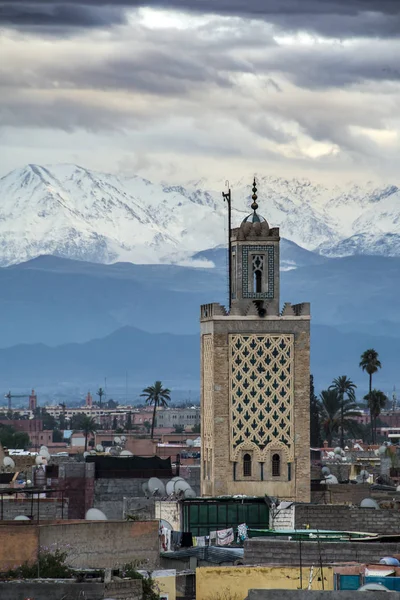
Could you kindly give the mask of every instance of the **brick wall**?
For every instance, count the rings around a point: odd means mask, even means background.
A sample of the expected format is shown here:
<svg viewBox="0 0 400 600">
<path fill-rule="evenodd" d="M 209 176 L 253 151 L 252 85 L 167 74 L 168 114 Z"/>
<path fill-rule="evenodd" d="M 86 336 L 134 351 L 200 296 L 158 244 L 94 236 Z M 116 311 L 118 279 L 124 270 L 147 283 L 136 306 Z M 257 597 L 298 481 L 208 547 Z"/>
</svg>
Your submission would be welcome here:
<svg viewBox="0 0 400 600">
<path fill-rule="evenodd" d="M 54 520 L 68 517 L 68 499 L 52 498 L 33 499 L 33 503 L 30 499 L 16 498 L 8 498 L 4 497 L 0 511 L 3 520 L 8 521 L 14 520 L 16 516 L 23 515 L 31 517 L 34 520 Z"/>
<path fill-rule="evenodd" d="M 25 562 L 34 562 L 37 557 L 39 536 L 37 527 L 33 526 L 29 523 L 20 522 L 15 524 L 6 525 L 2 524 L 0 528 L 0 571 L 4 571 L 19 565 Z M 3 598 L 0 591 L 0 598 Z"/>
<path fill-rule="evenodd" d="M 67 598 L 75 599 L 80 598 L 85 598 L 85 600 L 98 600 L 104 597 L 104 584 L 100 583 L 83 583 L 81 584 L 74 582 L 24 581 L 18 582 L 0 582 L 0 596 L 1 600 L 12 600 L 29 598 L 41 600 L 64 600 Z M 140 598 L 132 597 L 132 600 L 140 600 Z M 120 598 L 115 596 L 116 600 Z M 122 597 L 127 599 L 130 597 Z"/>
<path fill-rule="evenodd" d="M 142 581 L 140 580 L 134 580 L 128 581 L 118 582 L 114 581 L 105 584 L 105 596 L 112 598 L 115 600 L 141 600 L 143 596 Z"/>
<path fill-rule="evenodd" d="M 329 529 L 345 531 L 355 531 L 377 533 L 385 534 L 390 533 L 400 533 L 400 511 L 386 509 L 376 510 L 351 506 L 325 505 L 296 505 L 295 510 L 295 528 L 303 530 L 306 523 L 312 529 Z"/>
<path fill-rule="evenodd" d="M 40 526 L 40 546 L 65 549 L 68 553 L 68 562 L 73 566 L 80 568 L 108 568 L 119 567 L 124 564 L 133 561 L 139 561 L 143 563 L 143 568 L 153 569 L 159 565 L 159 521 L 129 522 L 101 521 L 83 521 L 76 523 L 64 523 Z"/>
<path fill-rule="evenodd" d="M 301 559 L 304 566 L 316 565 L 320 563 L 320 556 L 324 565 L 352 562 L 367 563 L 378 563 L 383 556 L 392 556 L 400 553 L 400 544 L 392 543 L 388 544 L 378 543 L 338 543 L 321 541 L 319 545 L 317 541 L 302 541 L 301 546 Z M 246 541 L 244 547 L 244 564 L 255 565 L 300 565 L 300 543 L 293 541 L 283 541 L 275 539 L 265 538 L 263 539 L 251 539 Z"/>
</svg>

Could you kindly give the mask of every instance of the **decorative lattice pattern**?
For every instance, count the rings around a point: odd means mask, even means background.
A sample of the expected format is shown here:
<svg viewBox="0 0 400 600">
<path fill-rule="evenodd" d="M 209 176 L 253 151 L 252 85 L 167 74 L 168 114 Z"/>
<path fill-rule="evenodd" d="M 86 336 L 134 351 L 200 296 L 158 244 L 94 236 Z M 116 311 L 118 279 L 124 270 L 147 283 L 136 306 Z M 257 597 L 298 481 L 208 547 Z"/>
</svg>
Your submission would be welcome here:
<svg viewBox="0 0 400 600">
<path fill-rule="evenodd" d="M 237 460 L 241 450 L 254 449 L 258 460 L 263 461 L 271 449 L 283 449 L 290 460 L 293 456 L 293 396 L 294 364 L 294 340 L 292 334 L 282 335 L 236 335 L 229 335 L 230 377 L 230 400 L 231 460 Z"/>
<path fill-rule="evenodd" d="M 243 298 L 260 299 L 274 299 L 274 245 L 257 245 L 253 246 L 247 245 L 242 247 L 242 294 Z M 267 259 L 267 263 L 268 271 L 267 275 L 268 279 L 268 290 L 265 292 L 261 292 L 257 293 L 249 290 L 249 278 L 252 279 L 252 272 L 249 273 L 249 253 L 260 252 L 265 252 Z M 265 268 L 264 263 L 261 268 Z"/>
<path fill-rule="evenodd" d="M 203 338 L 203 416 L 202 439 L 202 444 L 204 455 L 204 460 L 209 460 L 210 454 L 213 447 L 213 378 L 213 350 L 212 335 L 204 335 Z"/>
</svg>

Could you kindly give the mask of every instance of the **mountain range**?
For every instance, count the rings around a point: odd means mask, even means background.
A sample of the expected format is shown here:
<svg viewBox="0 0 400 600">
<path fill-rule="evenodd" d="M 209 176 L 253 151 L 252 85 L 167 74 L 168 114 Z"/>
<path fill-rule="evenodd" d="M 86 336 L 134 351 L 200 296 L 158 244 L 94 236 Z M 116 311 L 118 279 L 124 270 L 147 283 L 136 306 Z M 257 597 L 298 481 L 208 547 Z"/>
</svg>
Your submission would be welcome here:
<svg viewBox="0 0 400 600">
<path fill-rule="evenodd" d="M 221 196 L 223 182 L 191 181 L 178 185 L 155 183 L 136 176 L 128 177 L 98 173 L 73 165 L 40 166 L 30 165 L 0 178 L 0 383 L 5 390 L 44 386 L 51 391 L 75 386 L 81 390 L 100 383 L 107 375 L 117 388 L 123 388 L 126 375 L 136 389 L 157 377 L 169 382 L 173 388 L 199 391 L 199 305 L 210 302 L 227 303 L 227 211 Z M 357 185 L 326 187 L 301 180 L 289 180 L 257 176 L 259 210 L 273 226 L 281 226 L 281 303 L 311 301 L 312 316 L 312 367 L 317 389 L 325 388 L 336 375 L 348 374 L 366 391 L 366 381 L 358 367 L 360 353 L 369 346 L 377 348 L 385 368 L 376 376 L 377 386 L 388 392 L 398 381 L 397 359 L 400 348 L 400 312 L 397 305 L 400 292 L 400 192 L 396 186 Z M 251 177 L 231 182 L 233 202 L 233 225 L 239 224 L 248 211 Z"/>
<path fill-rule="evenodd" d="M 137 176 L 128 177 L 96 172 L 74 165 L 27 165 L 0 178 L 0 266 L 16 264 L 45 254 L 92 262 L 107 263 L 116 262 L 186 264 L 194 254 L 224 244 L 227 236 L 227 211 L 221 196 L 225 183 L 204 180 L 183 182 L 174 185 L 150 181 Z M 259 210 L 273 226 L 279 226 L 283 237 L 306 249 L 325 256 L 338 257 L 358 254 L 396 256 L 400 254 L 400 191 L 396 185 L 377 185 L 372 182 L 356 185 L 326 187 L 306 180 L 274 178 L 260 175 L 257 179 Z M 232 181 L 233 202 L 232 225 L 238 225 L 249 210 L 252 177 Z"/>
</svg>

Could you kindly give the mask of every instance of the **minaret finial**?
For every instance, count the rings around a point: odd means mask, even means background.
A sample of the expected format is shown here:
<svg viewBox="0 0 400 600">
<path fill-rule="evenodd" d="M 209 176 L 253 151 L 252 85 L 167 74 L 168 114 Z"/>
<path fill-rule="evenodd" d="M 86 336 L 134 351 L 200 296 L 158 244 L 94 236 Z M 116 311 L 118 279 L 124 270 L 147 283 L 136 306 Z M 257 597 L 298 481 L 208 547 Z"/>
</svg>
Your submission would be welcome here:
<svg viewBox="0 0 400 600">
<path fill-rule="evenodd" d="M 254 212 L 256 211 L 258 207 L 257 198 L 258 198 L 257 193 L 256 180 L 254 176 L 252 191 L 253 191 L 252 199 L 253 201 L 251 207 L 254 211 Z"/>
</svg>

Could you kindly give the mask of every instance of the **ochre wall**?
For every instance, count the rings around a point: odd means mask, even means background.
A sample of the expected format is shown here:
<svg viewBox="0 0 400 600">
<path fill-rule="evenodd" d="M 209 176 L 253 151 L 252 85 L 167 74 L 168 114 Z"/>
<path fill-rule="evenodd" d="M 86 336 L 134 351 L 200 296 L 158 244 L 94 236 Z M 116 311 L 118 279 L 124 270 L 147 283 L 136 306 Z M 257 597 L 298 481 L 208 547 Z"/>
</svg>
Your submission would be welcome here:
<svg viewBox="0 0 400 600">
<path fill-rule="evenodd" d="M 37 526 L 30 524 L 24 525 L 3 525 L 0 529 L 0 572 L 20 565 L 25 562 L 32 562 L 36 561 L 39 544 L 39 531 Z"/>
<path fill-rule="evenodd" d="M 218 595 L 221 600 L 226 600 L 230 597 L 235 597 L 235 600 L 243 600 L 247 597 L 249 589 L 300 589 L 300 569 L 296 567 L 254 567 L 239 566 L 235 567 L 202 567 L 196 569 L 196 600 L 208 600 Z M 325 566 L 323 570 L 324 578 L 324 590 L 333 590 L 333 569 Z M 314 578 L 311 590 L 322 590 L 322 581 L 318 581 L 320 574 L 319 570 L 314 567 Z M 302 588 L 307 590 L 310 573 L 310 568 L 303 568 L 302 573 L 303 577 Z"/>
</svg>

